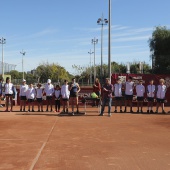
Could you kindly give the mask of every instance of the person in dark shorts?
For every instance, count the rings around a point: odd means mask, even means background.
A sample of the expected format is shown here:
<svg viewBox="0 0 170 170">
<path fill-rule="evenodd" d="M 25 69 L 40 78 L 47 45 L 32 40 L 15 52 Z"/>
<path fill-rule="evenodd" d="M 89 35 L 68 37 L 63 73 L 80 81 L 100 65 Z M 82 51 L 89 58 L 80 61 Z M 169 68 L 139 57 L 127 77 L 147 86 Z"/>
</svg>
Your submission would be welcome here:
<svg viewBox="0 0 170 170">
<path fill-rule="evenodd" d="M 54 93 L 55 95 L 55 112 L 60 112 L 60 102 L 61 94 L 61 90 L 59 85 L 56 85 L 56 88 Z"/>
<path fill-rule="evenodd" d="M 26 93 L 27 98 L 28 102 L 28 112 L 30 112 L 30 108 L 32 105 L 32 112 L 34 112 L 34 103 L 36 95 L 36 92 L 34 88 L 32 82 L 29 86 L 29 87 Z"/>
<path fill-rule="evenodd" d="M 141 112 L 142 114 L 143 112 L 143 104 L 144 98 L 145 88 L 143 84 L 142 85 L 143 81 L 144 80 L 139 80 L 139 83 L 136 87 L 137 101 L 137 113 Z M 139 112 L 139 108 L 141 108 L 141 109 Z"/>
<path fill-rule="evenodd" d="M 134 83 L 132 80 L 133 80 L 131 76 L 127 78 L 129 79 L 128 80 L 125 84 L 125 108 L 124 112 L 127 112 L 127 106 L 129 102 L 130 108 L 130 112 L 133 113 L 132 106 L 133 108 L 133 102 L 132 104 L 133 99 L 133 95 Z"/>
<path fill-rule="evenodd" d="M 26 93 L 28 89 L 28 85 L 26 84 L 26 80 L 24 79 L 23 78 L 22 85 L 20 85 L 20 94 L 19 92 L 20 100 L 20 109 L 21 113 L 23 111 L 25 111 L 26 103 L 26 99 L 27 101 L 26 97 Z"/>
<path fill-rule="evenodd" d="M 43 86 L 39 83 L 37 84 L 36 93 L 36 98 L 38 106 L 38 112 L 40 112 L 40 108 L 42 113 L 43 111 L 43 99 L 42 101 L 43 93 L 43 88 L 40 87 Z"/>
<path fill-rule="evenodd" d="M 76 81 L 74 77 L 72 80 L 72 83 L 71 83 L 69 88 L 70 92 L 70 101 L 72 109 L 72 115 L 74 115 L 74 105 L 76 105 L 77 111 L 77 113 L 79 113 L 78 100 L 78 94 L 80 90 L 80 86 L 79 85 Z"/>
<path fill-rule="evenodd" d="M 118 78 L 116 84 L 114 84 L 114 89 L 115 103 L 115 109 L 114 113 L 117 113 L 117 107 L 119 104 L 120 108 L 120 113 L 122 113 L 122 86 L 121 79 Z"/>
<path fill-rule="evenodd" d="M 70 94 L 68 82 L 67 80 L 64 80 L 64 83 L 61 88 L 61 92 L 62 100 L 63 110 L 64 114 L 66 111 L 68 113 L 69 102 L 69 98 Z"/>
<path fill-rule="evenodd" d="M 4 111 L 8 112 L 9 110 L 8 111 L 9 101 L 11 105 L 11 110 L 9 111 L 14 111 L 12 110 L 13 108 L 13 99 L 14 87 L 12 83 L 11 82 L 9 77 L 7 77 L 6 80 L 6 82 L 4 86 L 6 101 L 6 110 Z"/>
<path fill-rule="evenodd" d="M 52 101 L 54 93 L 54 87 L 51 83 L 51 80 L 49 79 L 48 78 L 47 83 L 45 86 L 44 93 L 45 91 L 47 103 L 46 110 L 48 113 L 48 108 L 50 104 L 51 110 L 52 113 Z"/>
<path fill-rule="evenodd" d="M 166 85 L 164 85 L 165 81 L 164 79 L 160 79 L 159 82 L 160 83 L 157 87 L 157 91 L 156 94 L 157 100 L 156 98 L 157 102 L 156 111 L 155 113 L 158 113 L 159 106 L 163 107 L 162 108 L 162 113 L 166 114 L 164 113 L 166 113 L 164 109 L 165 97 L 167 89 Z"/>
<path fill-rule="evenodd" d="M 147 113 L 154 113 L 153 110 L 153 105 L 155 94 L 156 87 L 155 86 L 153 83 L 154 83 L 154 80 L 150 80 L 150 82 L 148 83 L 150 83 L 147 87 L 147 98 L 148 102 L 147 106 L 148 110 L 147 108 Z"/>
</svg>

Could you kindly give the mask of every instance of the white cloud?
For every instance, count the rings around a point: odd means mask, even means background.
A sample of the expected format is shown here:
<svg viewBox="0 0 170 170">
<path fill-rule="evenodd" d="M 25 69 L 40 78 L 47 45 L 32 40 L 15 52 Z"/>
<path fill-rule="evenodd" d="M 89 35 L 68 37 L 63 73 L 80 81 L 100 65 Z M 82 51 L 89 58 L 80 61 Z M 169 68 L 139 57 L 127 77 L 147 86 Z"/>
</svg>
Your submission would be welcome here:
<svg viewBox="0 0 170 170">
<path fill-rule="evenodd" d="M 37 37 L 35 38 L 45 36 L 47 35 L 54 34 L 59 31 L 56 29 L 51 29 L 47 28 L 47 29 L 42 30 L 31 35 L 29 36 L 32 37 Z"/>
<path fill-rule="evenodd" d="M 112 42 L 120 42 L 133 41 L 147 40 L 149 39 L 151 35 L 146 35 L 142 36 L 138 36 L 130 37 L 126 37 L 120 38 L 112 39 Z"/>
</svg>

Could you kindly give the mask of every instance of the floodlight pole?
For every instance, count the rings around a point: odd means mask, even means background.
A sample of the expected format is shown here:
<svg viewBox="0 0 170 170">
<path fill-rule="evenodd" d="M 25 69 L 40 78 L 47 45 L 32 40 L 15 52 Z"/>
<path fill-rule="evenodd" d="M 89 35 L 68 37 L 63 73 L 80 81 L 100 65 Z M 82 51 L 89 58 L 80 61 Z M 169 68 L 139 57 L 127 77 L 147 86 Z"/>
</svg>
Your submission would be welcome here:
<svg viewBox="0 0 170 170">
<path fill-rule="evenodd" d="M 96 75 L 96 71 L 95 58 L 95 46 L 98 42 L 98 38 L 97 40 L 94 36 L 94 39 L 92 39 L 92 44 L 94 44 L 94 81 L 95 83 Z"/>
<path fill-rule="evenodd" d="M 2 44 L 2 79 L 4 79 L 4 61 L 3 48 L 3 44 L 6 44 L 6 39 L 4 39 L 3 36 L 1 40 L 0 38 L 0 44 Z"/>
<path fill-rule="evenodd" d="M 91 48 L 89 53 L 88 51 L 89 55 L 90 53 L 90 84 L 92 84 L 92 65 L 91 58 L 91 54 L 95 53 L 93 52 L 91 52 Z"/>
<path fill-rule="evenodd" d="M 101 83 L 102 83 L 103 69 L 103 29 L 104 25 L 107 25 L 108 21 L 106 18 L 105 20 L 102 13 L 102 17 L 97 20 L 97 24 L 100 25 L 101 25 L 101 66 L 100 73 Z"/>
<path fill-rule="evenodd" d="M 108 21 L 109 19 L 108 30 L 108 76 L 110 79 L 111 82 L 111 0 L 109 0 L 109 17 Z"/>
<path fill-rule="evenodd" d="M 22 55 L 22 68 L 23 78 L 24 80 L 24 58 L 25 54 L 27 53 L 22 50 L 22 52 L 20 52 Z"/>
</svg>

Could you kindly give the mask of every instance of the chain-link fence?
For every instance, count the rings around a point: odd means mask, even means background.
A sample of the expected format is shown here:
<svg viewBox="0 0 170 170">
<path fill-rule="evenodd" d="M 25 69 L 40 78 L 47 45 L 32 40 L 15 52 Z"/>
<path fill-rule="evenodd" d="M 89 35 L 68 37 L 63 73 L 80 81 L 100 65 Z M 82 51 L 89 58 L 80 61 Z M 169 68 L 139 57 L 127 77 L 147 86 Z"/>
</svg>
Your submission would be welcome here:
<svg viewBox="0 0 170 170">
<path fill-rule="evenodd" d="M 10 72 L 11 70 L 15 70 L 16 66 L 16 65 L 13 64 L 3 63 L 4 69 L 4 73 Z M 2 62 L 0 60 L 0 74 L 2 74 Z"/>
</svg>

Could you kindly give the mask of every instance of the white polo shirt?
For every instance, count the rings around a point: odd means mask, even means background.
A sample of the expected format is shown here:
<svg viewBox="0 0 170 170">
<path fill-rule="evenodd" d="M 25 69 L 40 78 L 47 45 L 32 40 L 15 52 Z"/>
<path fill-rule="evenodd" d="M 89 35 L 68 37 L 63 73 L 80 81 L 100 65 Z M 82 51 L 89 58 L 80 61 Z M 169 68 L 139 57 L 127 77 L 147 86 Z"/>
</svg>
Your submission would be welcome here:
<svg viewBox="0 0 170 170">
<path fill-rule="evenodd" d="M 11 83 L 6 83 L 4 86 L 5 90 L 5 94 L 13 94 L 13 84 Z"/>
<path fill-rule="evenodd" d="M 136 89 L 137 97 L 144 97 L 145 89 L 144 85 L 139 84 L 139 85 L 136 86 Z"/>
<path fill-rule="evenodd" d="M 54 86 L 51 84 L 46 84 L 45 87 L 44 91 L 46 94 L 46 96 L 53 96 L 54 92 Z"/>
<path fill-rule="evenodd" d="M 28 88 L 27 92 L 26 93 L 27 99 L 34 99 L 36 95 L 35 89 L 33 88 Z"/>
<path fill-rule="evenodd" d="M 166 85 L 158 85 L 157 90 L 157 98 L 162 99 L 166 98 L 165 97 L 166 91 L 167 90 Z"/>
<path fill-rule="evenodd" d="M 154 98 L 155 96 L 155 89 L 156 91 L 155 85 L 148 85 L 147 88 L 147 96 L 150 97 Z"/>
<path fill-rule="evenodd" d="M 62 85 L 61 90 L 62 99 L 63 98 L 69 98 L 70 94 L 69 87 L 69 85 L 64 85 L 66 84 Z"/>
<path fill-rule="evenodd" d="M 60 97 L 61 93 L 61 90 L 55 90 L 55 96 L 56 98 Z"/>
<path fill-rule="evenodd" d="M 42 98 L 43 96 L 43 88 L 36 88 L 36 98 Z"/>
<path fill-rule="evenodd" d="M 19 96 L 26 96 L 26 93 L 28 89 L 28 85 L 26 84 L 24 85 L 20 85 L 20 92 Z"/>
<path fill-rule="evenodd" d="M 128 95 L 133 95 L 134 82 L 126 82 L 125 85 L 125 94 Z"/>
<path fill-rule="evenodd" d="M 121 97 L 122 95 L 122 84 L 120 83 L 121 84 L 117 83 L 115 84 L 114 85 L 114 93 L 115 97 Z"/>
</svg>

